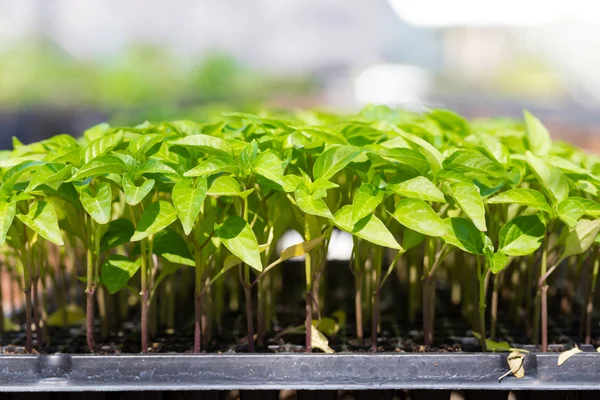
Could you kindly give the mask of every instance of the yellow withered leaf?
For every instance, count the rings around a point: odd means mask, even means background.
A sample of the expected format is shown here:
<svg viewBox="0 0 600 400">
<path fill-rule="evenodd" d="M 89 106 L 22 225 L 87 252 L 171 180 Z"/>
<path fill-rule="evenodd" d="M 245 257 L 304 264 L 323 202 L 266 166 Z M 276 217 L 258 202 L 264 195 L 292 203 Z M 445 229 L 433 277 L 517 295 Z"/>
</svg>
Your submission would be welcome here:
<svg viewBox="0 0 600 400">
<path fill-rule="evenodd" d="M 560 366 L 571 357 L 574 355 L 582 352 L 583 351 L 576 346 L 570 350 L 563 352 L 559 355 L 557 365 Z"/>
</svg>

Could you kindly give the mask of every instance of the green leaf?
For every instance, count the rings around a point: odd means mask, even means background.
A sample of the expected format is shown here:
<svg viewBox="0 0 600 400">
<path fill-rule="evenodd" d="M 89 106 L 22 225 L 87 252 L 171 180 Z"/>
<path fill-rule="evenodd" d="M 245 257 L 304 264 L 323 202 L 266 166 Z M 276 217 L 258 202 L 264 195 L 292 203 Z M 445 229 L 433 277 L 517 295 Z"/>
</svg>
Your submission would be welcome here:
<svg viewBox="0 0 600 400">
<path fill-rule="evenodd" d="M 497 274 L 506 268 L 509 262 L 509 257 L 505 254 L 498 252 L 491 255 L 493 256 L 487 258 L 488 265 L 493 274 Z"/>
<path fill-rule="evenodd" d="M 168 229 L 166 229 L 159 232 L 154 236 L 153 243 L 153 253 L 166 260 L 176 264 L 191 266 L 195 266 L 195 262 L 191 254 L 185 239 L 175 231 Z"/>
<path fill-rule="evenodd" d="M 86 164 L 94 159 L 104 155 L 114 148 L 122 141 L 123 137 L 123 131 L 119 131 L 116 133 L 102 136 L 90 142 L 85 148 L 83 155 L 83 163 Z"/>
<path fill-rule="evenodd" d="M 384 193 L 371 184 L 363 184 L 355 191 L 353 199 L 353 205 L 352 221 L 355 223 L 373 212 L 382 202 L 384 197 Z"/>
<path fill-rule="evenodd" d="M 350 233 L 357 237 L 381 246 L 401 250 L 402 252 L 402 248 L 397 242 L 394 237 L 382 221 L 373 214 L 368 215 L 356 223 L 353 223 L 352 219 L 353 209 L 352 205 L 346 205 L 337 211 L 332 222 L 340 229 Z"/>
<path fill-rule="evenodd" d="M 460 208 L 473 222 L 478 229 L 484 232 L 487 230 L 485 216 L 485 210 L 481 196 L 476 185 L 470 182 L 463 181 L 452 183 L 444 183 L 444 187 L 447 194 L 454 199 L 454 200 Z"/>
<path fill-rule="evenodd" d="M 570 197 L 560 202 L 557 208 L 557 212 L 560 219 L 570 228 L 574 228 L 581 217 L 583 217 L 586 213 L 586 209 L 582 203 L 578 199 Z"/>
<path fill-rule="evenodd" d="M 460 149 L 453 152 L 443 163 L 444 168 L 457 170 L 466 173 L 482 174 L 488 176 L 496 178 L 502 178 L 506 176 L 506 172 L 500 163 L 487 157 L 478 151 L 466 149 Z"/>
<path fill-rule="evenodd" d="M 313 167 L 313 177 L 315 180 L 320 178 L 329 179 L 355 159 L 362 152 L 359 148 L 352 146 L 333 146 L 321 154 L 316 160 Z"/>
<path fill-rule="evenodd" d="M 216 178 L 212 183 L 208 189 L 206 194 L 213 196 L 237 196 L 242 198 L 246 197 L 254 191 L 254 189 L 249 189 L 243 192 L 240 183 L 236 179 L 232 177 L 227 175 L 223 175 Z"/>
<path fill-rule="evenodd" d="M 11 202 L 1 201 L 0 199 L 0 246 L 2 246 L 6 243 L 7 234 L 11 226 L 15 216 L 16 212 L 16 202 L 12 201 Z"/>
<path fill-rule="evenodd" d="M 80 168 L 67 182 L 79 180 L 84 180 L 85 178 L 102 175 L 111 174 L 123 174 L 126 170 L 126 166 L 120 158 L 112 156 L 102 156 L 91 161 Z"/>
<path fill-rule="evenodd" d="M 516 188 L 505 191 L 488 200 L 488 204 L 517 204 L 545 211 L 552 211 L 543 195 L 536 190 L 524 188 Z"/>
<path fill-rule="evenodd" d="M 406 198 L 399 201 L 392 216 L 402 225 L 410 229 L 428 236 L 437 237 L 443 236 L 447 233 L 445 225 L 441 218 L 435 212 L 425 201 L 418 199 Z"/>
<path fill-rule="evenodd" d="M 529 111 L 524 111 L 524 115 L 526 127 L 527 139 L 528 147 L 531 152 L 537 156 L 546 156 L 549 152 L 552 146 L 552 141 L 549 133 L 545 126 L 534 116 Z"/>
<path fill-rule="evenodd" d="M 233 150 L 230 144 L 225 140 L 212 136 L 201 134 L 197 134 L 184 137 L 171 142 L 170 144 L 186 147 L 196 148 L 208 154 L 223 155 L 233 155 Z"/>
<path fill-rule="evenodd" d="M 72 172 L 72 167 L 59 163 L 47 163 L 40 167 L 33 175 L 25 191 L 28 192 L 35 190 L 39 186 L 45 184 L 60 183 L 69 178 Z"/>
<path fill-rule="evenodd" d="M 600 217 L 600 203 L 594 200 L 581 197 L 577 197 L 575 196 L 573 197 L 569 197 L 569 199 L 573 199 L 576 200 L 584 207 L 586 215 L 594 217 Z"/>
<path fill-rule="evenodd" d="M 130 240 L 133 242 L 141 240 L 151 235 L 153 235 L 166 228 L 177 219 L 177 214 L 173 206 L 169 202 L 160 200 L 154 203 L 145 209 L 138 223 L 135 231 Z"/>
<path fill-rule="evenodd" d="M 423 234 L 412 230 L 406 227 L 403 234 L 402 247 L 407 251 L 419 245 L 424 241 L 425 237 Z"/>
<path fill-rule="evenodd" d="M 198 178 L 197 180 L 191 179 L 183 179 L 174 186 L 172 192 L 172 201 L 178 216 L 182 224 L 185 234 L 189 235 L 200 212 L 207 192 L 207 182 L 206 178 Z"/>
<path fill-rule="evenodd" d="M 537 250 L 541 245 L 544 239 L 546 232 L 546 225 L 538 215 L 527 215 L 520 216 L 506 223 L 501 229 L 499 235 L 499 251 L 510 256 L 523 256 L 531 254 Z"/>
<path fill-rule="evenodd" d="M 401 131 L 397 128 L 392 125 L 393 128 L 398 132 L 400 132 L 401 136 L 413 144 L 429 162 L 432 172 L 435 173 L 442 169 L 442 165 L 444 158 L 442 154 L 435 147 L 425 140 L 418 136 Z"/>
<path fill-rule="evenodd" d="M 100 252 L 102 253 L 120 245 L 128 243 L 135 230 L 133 223 L 129 220 L 124 218 L 120 218 L 110 222 L 106 231 L 102 237 L 100 244 Z"/>
<path fill-rule="evenodd" d="M 9 195 L 12 191 L 14 186 L 24 174 L 32 172 L 36 170 L 41 167 L 45 163 L 37 161 L 26 161 L 18 164 L 6 171 L 2 177 L 2 184 L 1 191 Z"/>
<path fill-rule="evenodd" d="M 102 282 L 111 295 L 116 293 L 126 286 L 129 281 L 141 267 L 141 257 L 134 261 L 131 261 L 126 257 L 122 255 L 112 255 L 103 263 L 101 271 L 101 278 Z"/>
<path fill-rule="evenodd" d="M 207 177 L 211 175 L 224 172 L 227 173 L 236 173 L 238 169 L 236 162 L 230 157 L 222 156 L 215 156 L 207 159 L 201 162 L 194 168 L 184 173 L 184 176 L 188 177 L 205 176 Z"/>
<path fill-rule="evenodd" d="M 106 132 L 110 129 L 110 125 L 107 123 L 100 123 L 86 130 L 83 135 L 89 142 L 91 142 L 101 137 L 106 134 Z"/>
<path fill-rule="evenodd" d="M 332 219 L 333 216 L 327 205 L 322 198 L 309 194 L 306 189 L 302 187 L 297 189 L 295 193 L 295 199 L 298 206 L 304 213 L 312 215 L 320 216 L 325 218 Z"/>
<path fill-rule="evenodd" d="M 399 183 L 393 183 L 386 186 L 386 190 L 390 191 L 401 196 L 429 201 L 445 203 L 446 201 L 442 192 L 429 180 L 423 176 L 419 176 Z"/>
<path fill-rule="evenodd" d="M 565 239 L 565 246 L 564 251 L 561 257 L 561 261 L 573 255 L 581 254 L 589 250 L 589 249 L 597 237 L 600 231 L 600 219 L 593 220 L 581 219 L 573 230 L 568 233 Z"/>
<path fill-rule="evenodd" d="M 447 232 L 443 239 L 445 242 L 471 254 L 481 255 L 484 253 L 485 243 L 485 236 L 473 223 L 470 219 L 457 217 L 443 219 Z"/>
<path fill-rule="evenodd" d="M 130 174 L 124 174 L 122 182 L 122 186 L 125 197 L 127 204 L 134 206 L 141 202 L 150 192 L 153 188 L 155 184 L 155 180 L 151 179 L 144 179 L 143 183 L 139 186 L 136 185 L 133 178 Z"/>
<path fill-rule="evenodd" d="M 254 233 L 248 224 L 243 218 L 236 216 L 230 216 L 225 222 L 216 229 L 215 235 L 225 246 L 230 252 L 239 258 L 251 267 L 260 272 L 263 268 L 258 243 Z"/>
<path fill-rule="evenodd" d="M 408 148 L 387 148 L 380 148 L 373 152 L 373 153 L 386 159 L 408 165 L 416 169 L 420 174 L 424 175 L 428 173 L 431 168 L 428 160 L 419 151 Z"/>
<path fill-rule="evenodd" d="M 60 245 L 64 244 L 58 223 L 57 214 L 52 204 L 42 201 L 37 201 L 31 205 L 28 214 L 18 214 L 17 216 L 24 224 L 44 238 L 56 244 Z"/>
<path fill-rule="evenodd" d="M 271 182 L 274 183 L 274 188 L 281 191 L 291 192 L 296 188 L 291 188 L 284 176 L 283 163 L 275 154 L 270 151 L 266 151 L 259 154 L 254 161 L 253 166 L 253 170 L 258 176 L 262 177 Z"/>
<path fill-rule="evenodd" d="M 545 161 L 537 157 L 530 152 L 526 152 L 526 159 L 528 165 L 550 199 L 553 205 L 556 206 L 568 197 L 569 191 L 569 185 L 568 180 L 564 174 L 557 168 L 549 164 Z"/>
<path fill-rule="evenodd" d="M 136 175 L 149 174 L 177 174 L 177 171 L 163 162 L 156 160 L 151 159 L 144 162 L 137 167 L 136 171 Z"/>
<path fill-rule="evenodd" d="M 96 188 L 96 193 L 94 196 L 89 187 L 85 187 L 79 190 L 81 204 L 87 213 L 98 223 L 102 225 L 107 223 L 110 221 L 112 208 L 112 192 L 110 184 L 101 181 Z"/>
</svg>

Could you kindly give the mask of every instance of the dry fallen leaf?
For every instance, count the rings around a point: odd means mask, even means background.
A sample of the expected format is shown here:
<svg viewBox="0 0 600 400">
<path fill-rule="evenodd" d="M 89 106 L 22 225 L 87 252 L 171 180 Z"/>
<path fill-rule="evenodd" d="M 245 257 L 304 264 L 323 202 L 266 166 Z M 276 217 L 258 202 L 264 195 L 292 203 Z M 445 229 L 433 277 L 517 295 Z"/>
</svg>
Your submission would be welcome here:
<svg viewBox="0 0 600 400">
<path fill-rule="evenodd" d="M 508 375 L 513 374 L 517 378 L 522 378 L 526 375 L 523 367 L 524 361 L 524 355 L 517 350 L 513 350 L 508 356 L 507 359 L 510 369 L 510 370 L 499 378 L 499 382 Z"/>
<path fill-rule="evenodd" d="M 312 332 L 311 341 L 312 347 L 319 349 L 326 353 L 334 353 L 334 350 L 329 347 L 327 338 L 319 331 L 313 326 L 311 326 L 311 334 Z"/>
<path fill-rule="evenodd" d="M 560 366 L 571 357 L 574 355 L 582 352 L 583 351 L 576 346 L 570 350 L 561 353 L 558 358 L 558 362 L 557 365 Z"/>
</svg>

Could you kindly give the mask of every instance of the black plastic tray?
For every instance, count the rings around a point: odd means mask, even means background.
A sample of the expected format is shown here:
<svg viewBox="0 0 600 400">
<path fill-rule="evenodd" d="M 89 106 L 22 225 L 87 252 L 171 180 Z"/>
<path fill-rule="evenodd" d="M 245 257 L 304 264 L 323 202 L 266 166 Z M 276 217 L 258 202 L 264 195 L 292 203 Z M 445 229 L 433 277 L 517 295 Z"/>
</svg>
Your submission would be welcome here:
<svg viewBox="0 0 600 400">
<path fill-rule="evenodd" d="M 222 354 L 190 355 L 179 354 L 141 355 L 0 355 L 0 391 L 25 392 L 193 390 L 269 389 L 351 389 L 358 390 L 381 389 L 522 390 L 600 390 L 600 353 L 586 352 L 573 356 L 561 366 L 557 366 L 558 354 L 527 354 L 525 360 L 526 378 L 508 377 L 499 382 L 498 378 L 508 370 L 507 353 L 455 353 L 435 354 L 431 353 L 373 354 Z"/>
</svg>

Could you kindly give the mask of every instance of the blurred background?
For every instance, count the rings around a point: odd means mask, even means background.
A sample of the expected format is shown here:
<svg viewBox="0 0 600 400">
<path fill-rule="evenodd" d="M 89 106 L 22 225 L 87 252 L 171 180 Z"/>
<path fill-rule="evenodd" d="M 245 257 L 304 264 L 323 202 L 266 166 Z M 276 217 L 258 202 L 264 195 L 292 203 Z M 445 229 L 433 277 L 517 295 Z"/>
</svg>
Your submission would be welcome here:
<svg viewBox="0 0 600 400">
<path fill-rule="evenodd" d="M 564 138 L 592 151 L 600 152 L 600 19 L 600 7 L 594 0 L 450 0 L 212 0 L 0 0 L 0 149 L 9 148 L 12 135 L 28 142 L 63 132 L 77 135 L 90 126 L 103 121 L 119 124 L 137 124 L 147 119 L 182 118 L 201 120 L 207 109 L 322 108 L 351 112 L 370 102 L 418 110 L 433 106 L 448 107 L 469 117 L 520 116 L 525 107 L 546 122 L 555 138 Z"/>
</svg>

